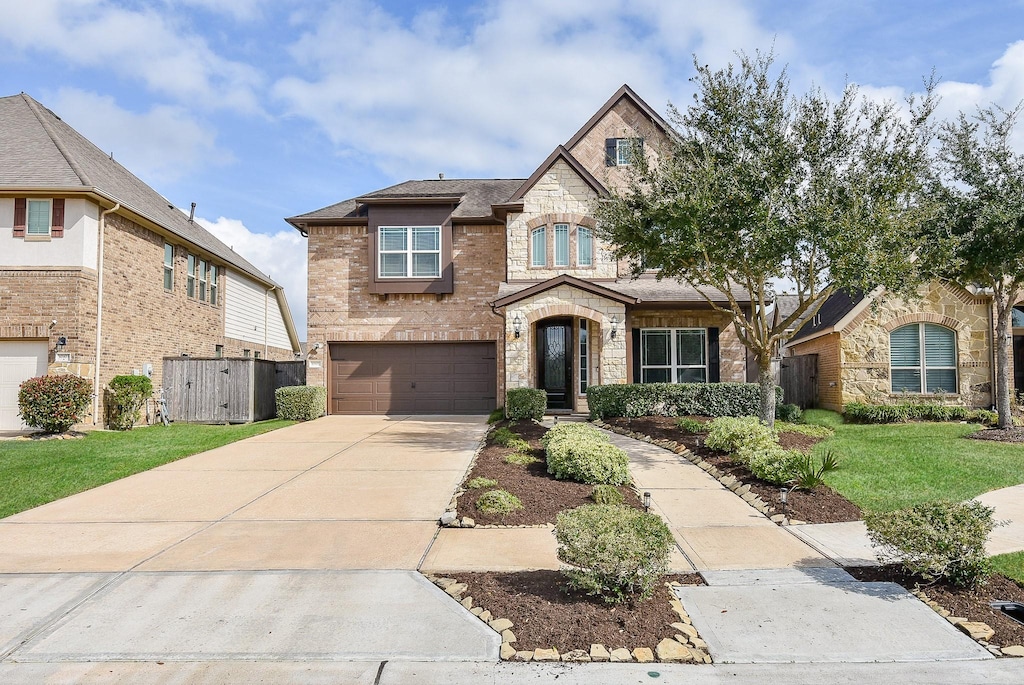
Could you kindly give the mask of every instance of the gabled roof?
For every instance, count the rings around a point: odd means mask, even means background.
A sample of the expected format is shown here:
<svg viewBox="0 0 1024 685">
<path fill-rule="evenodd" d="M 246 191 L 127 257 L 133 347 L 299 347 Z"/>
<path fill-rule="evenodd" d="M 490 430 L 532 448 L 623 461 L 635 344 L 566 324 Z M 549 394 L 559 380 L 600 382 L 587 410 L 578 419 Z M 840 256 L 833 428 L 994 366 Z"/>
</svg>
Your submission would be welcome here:
<svg viewBox="0 0 1024 685">
<path fill-rule="evenodd" d="M 522 289 L 507 295 L 500 297 L 492 303 L 492 307 L 502 307 L 522 300 L 526 298 L 546 291 L 564 284 L 624 304 L 636 304 L 638 300 L 614 290 L 595 283 L 577 278 L 566 274 L 562 274 L 536 284 L 524 284 Z"/>
<path fill-rule="evenodd" d="M 557 161 L 561 160 L 565 162 L 599 195 L 607 195 L 608 191 L 577 159 L 570 154 L 566 147 L 559 145 L 547 158 L 513 194 L 509 202 L 517 202 L 522 200 L 525 195 L 538 181 Z"/>
<path fill-rule="evenodd" d="M 591 131 L 620 100 L 627 99 L 638 109 L 648 117 L 662 132 L 667 133 L 671 130 L 670 125 L 625 83 L 584 125 L 565 145 L 566 149 L 571 149 Z"/>
<path fill-rule="evenodd" d="M 280 287 L 270 277 L 235 252 L 198 224 L 189 222 L 188 217 L 158 193 L 72 128 L 59 117 L 25 93 L 0 98 L 0 192 L 48 191 L 92 193 L 112 203 L 120 203 L 123 208 L 177 236 L 263 283 L 271 286 Z"/>
<path fill-rule="evenodd" d="M 492 217 L 492 205 L 504 203 L 522 183 L 522 179 L 438 179 L 434 180 L 411 180 L 310 212 L 288 218 L 287 222 L 300 229 L 310 224 L 339 223 L 366 223 L 367 206 L 371 204 L 388 204 L 450 202 L 457 203 L 452 217 L 459 219 L 484 219 Z"/>
<path fill-rule="evenodd" d="M 819 309 L 816 315 L 805 321 L 803 325 L 789 341 L 791 343 L 828 331 L 839 323 L 861 303 L 866 299 L 864 293 L 857 291 L 849 291 L 840 289 L 829 296 Z"/>
<path fill-rule="evenodd" d="M 498 307 L 514 302 L 563 284 L 567 284 L 592 293 L 627 304 L 633 305 L 657 303 L 667 305 L 681 304 L 692 305 L 704 305 L 708 301 L 693 286 L 671 279 L 660 280 L 648 275 L 635 279 L 623 279 L 597 283 L 565 275 L 560 275 L 541 282 L 504 282 L 499 285 L 498 298 L 491 305 Z M 731 293 L 739 304 L 749 304 L 750 296 L 746 291 L 739 288 L 732 288 Z M 728 302 L 727 296 L 718 290 L 704 289 L 715 302 L 723 304 Z"/>
</svg>

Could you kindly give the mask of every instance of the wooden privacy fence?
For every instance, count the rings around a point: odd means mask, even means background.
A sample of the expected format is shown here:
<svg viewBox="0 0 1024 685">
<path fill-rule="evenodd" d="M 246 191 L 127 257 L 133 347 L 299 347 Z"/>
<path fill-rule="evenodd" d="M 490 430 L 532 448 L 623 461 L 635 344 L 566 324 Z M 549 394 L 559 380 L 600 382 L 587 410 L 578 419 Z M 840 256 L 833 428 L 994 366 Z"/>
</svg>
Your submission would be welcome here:
<svg viewBox="0 0 1024 685">
<path fill-rule="evenodd" d="M 246 358 L 210 358 L 166 357 L 163 363 L 163 380 L 169 416 L 172 421 L 207 423 L 243 423 L 268 419 L 276 416 L 275 392 L 277 388 L 296 385 L 306 385 L 306 367 L 304 361 L 279 362 Z"/>
<path fill-rule="evenodd" d="M 818 398 L 817 367 L 818 357 L 816 353 L 782 358 L 781 363 L 780 384 L 783 389 L 784 402 L 797 405 L 804 409 L 817 406 Z"/>
</svg>

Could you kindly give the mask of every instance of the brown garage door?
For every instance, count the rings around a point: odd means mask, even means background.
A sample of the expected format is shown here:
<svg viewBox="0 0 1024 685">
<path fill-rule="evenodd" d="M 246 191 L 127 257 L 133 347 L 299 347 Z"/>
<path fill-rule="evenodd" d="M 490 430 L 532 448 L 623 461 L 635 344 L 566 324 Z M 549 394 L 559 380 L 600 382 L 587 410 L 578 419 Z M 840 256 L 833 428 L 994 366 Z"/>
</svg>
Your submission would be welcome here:
<svg viewBox="0 0 1024 685">
<path fill-rule="evenodd" d="M 331 414 L 426 413 L 454 413 L 459 414 L 488 413 L 496 407 L 496 364 L 495 343 L 335 343 L 330 345 L 331 371 Z"/>
</svg>

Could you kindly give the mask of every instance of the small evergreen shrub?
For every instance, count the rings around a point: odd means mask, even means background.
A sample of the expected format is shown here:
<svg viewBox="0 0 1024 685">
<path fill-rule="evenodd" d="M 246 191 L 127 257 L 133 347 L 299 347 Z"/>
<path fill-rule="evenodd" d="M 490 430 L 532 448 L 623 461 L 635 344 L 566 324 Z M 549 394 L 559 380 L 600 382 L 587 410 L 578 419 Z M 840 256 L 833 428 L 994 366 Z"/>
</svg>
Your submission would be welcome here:
<svg viewBox="0 0 1024 685">
<path fill-rule="evenodd" d="M 469 489 L 481 489 L 497 487 L 498 481 L 492 479 L 481 477 L 476 477 L 466 483 L 466 487 Z"/>
<path fill-rule="evenodd" d="M 622 602 L 633 595 L 648 597 L 668 567 L 670 549 L 674 543 L 671 531 L 657 515 L 618 505 L 593 504 L 558 513 L 555 529 L 559 560 L 565 564 L 561 570 L 569 586 L 590 595 L 599 595 L 608 603 Z"/>
<path fill-rule="evenodd" d="M 555 425 L 544 434 L 541 439 L 541 445 L 546 449 L 552 442 L 570 435 L 581 435 L 607 441 L 603 433 L 598 429 L 590 424 L 579 422 L 563 422 Z"/>
<path fill-rule="evenodd" d="M 63 433 L 82 420 L 92 397 L 92 386 L 88 380 L 74 375 L 44 376 L 27 379 L 19 387 L 19 413 L 25 424 L 49 433 Z"/>
<path fill-rule="evenodd" d="M 946 502 L 941 501 L 922 504 L 896 511 L 881 513 L 868 513 L 865 518 L 870 539 L 887 556 L 896 560 L 909 571 L 929 580 L 945 579 L 957 586 L 972 588 L 983 582 L 990 572 L 990 564 L 984 548 L 986 539 L 997 524 L 993 519 L 993 509 L 975 501 L 961 502 Z"/>
<path fill-rule="evenodd" d="M 511 448 L 517 451 L 528 451 L 530 447 L 528 442 L 510 429 L 506 427 L 501 427 L 494 432 L 492 440 L 497 445 L 502 447 Z"/>
<path fill-rule="evenodd" d="M 676 420 L 676 425 L 679 429 L 691 434 L 701 434 L 707 431 L 707 426 L 703 422 L 687 417 L 683 417 Z"/>
<path fill-rule="evenodd" d="M 812 491 L 825 483 L 824 478 L 826 474 L 839 469 L 839 457 L 833 450 L 826 450 L 818 460 L 811 454 L 806 454 L 797 462 L 793 478 L 797 487 L 803 490 Z"/>
<path fill-rule="evenodd" d="M 771 445 L 767 447 L 744 444 L 736 451 L 736 458 L 747 466 L 755 477 L 767 482 L 779 485 L 783 484 L 792 479 L 804 454 L 796 450 L 787 450 L 778 445 Z"/>
<path fill-rule="evenodd" d="M 597 430 L 583 424 L 576 424 L 585 428 L 560 430 L 546 442 L 547 471 L 560 480 L 571 480 L 582 483 L 618 485 L 629 481 L 628 458 L 624 451 L 608 442 L 607 438 Z M 553 432 L 549 431 L 545 438 Z"/>
<path fill-rule="evenodd" d="M 491 412 L 488 418 L 487 424 L 493 424 L 505 418 L 505 411 L 504 407 L 499 407 Z"/>
<path fill-rule="evenodd" d="M 590 496 L 593 501 L 598 504 L 615 505 L 622 504 L 626 498 L 616 486 L 601 484 L 594 487 Z"/>
<path fill-rule="evenodd" d="M 834 429 L 828 426 L 815 424 L 797 423 L 792 423 L 777 421 L 774 427 L 777 433 L 790 432 L 797 433 L 811 437 L 822 438 L 822 439 L 830 437 L 834 434 Z"/>
<path fill-rule="evenodd" d="M 776 407 L 776 419 L 787 422 L 793 423 L 799 421 L 802 417 L 803 411 L 797 404 L 778 404 Z"/>
<path fill-rule="evenodd" d="M 317 386 L 287 386 L 276 389 L 275 396 L 278 418 L 299 421 L 309 421 L 324 415 L 326 407 L 326 388 Z"/>
<path fill-rule="evenodd" d="M 146 401 L 152 394 L 153 390 L 150 378 L 143 375 L 120 375 L 114 377 L 109 384 L 106 398 L 107 420 L 108 426 L 115 430 L 130 430 L 139 419 L 141 409 Z"/>
<path fill-rule="evenodd" d="M 767 449 L 777 444 L 778 435 L 773 429 L 766 426 L 755 416 L 745 417 L 723 417 L 717 418 L 710 422 L 708 433 L 705 444 L 708 448 L 728 453 L 736 453 L 742 445 L 752 449 Z"/>
<path fill-rule="evenodd" d="M 532 464 L 541 462 L 542 460 L 530 454 L 521 452 L 515 452 L 504 457 L 504 461 L 509 464 L 525 466 Z"/>
<path fill-rule="evenodd" d="M 681 384 L 651 383 L 637 384 L 597 385 L 588 387 L 587 398 L 591 419 L 614 417 L 632 418 L 649 415 L 670 416 L 744 416 L 757 415 L 760 410 L 760 390 L 757 383 L 687 383 Z M 776 404 L 782 403 L 782 389 L 776 387 Z"/>
<path fill-rule="evenodd" d="M 538 420 L 542 419 L 547 406 L 547 396 L 544 390 L 532 388 L 515 388 L 507 391 L 506 398 L 505 414 L 508 419 L 515 420 L 527 419 Z"/>
<path fill-rule="evenodd" d="M 884 424 L 891 423 L 901 423 L 914 420 L 943 422 L 948 421 L 963 421 L 988 425 L 996 425 L 998 421 L 998 413 L 983 409 L 972 409 L 957 405 L 946 405 L 935 403 L 913 403 L 883 404 L 849 403 L 843 406 L 843 414 L 846 421 L 854 423 Z"/>
<path fill-rule="evenodd" d="M 476 502 L 476 508 L 485 514 L 492 515 L 506 515 L 523 507 L 522 503 L 515 495 L 504 490 L 499 489 L 486 492 L 479 497 Z"/>
</svg>

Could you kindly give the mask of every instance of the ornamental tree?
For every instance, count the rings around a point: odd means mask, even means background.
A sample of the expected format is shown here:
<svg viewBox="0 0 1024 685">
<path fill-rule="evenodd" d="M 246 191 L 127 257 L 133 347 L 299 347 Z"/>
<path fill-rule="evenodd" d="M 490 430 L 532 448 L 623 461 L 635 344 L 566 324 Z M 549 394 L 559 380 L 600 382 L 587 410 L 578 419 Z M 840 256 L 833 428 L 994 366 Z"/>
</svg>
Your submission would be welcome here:
<svg viewBox="0 0 1024 685">
<path fill-rule="evenodd" d="M 1014 110 L 1007 110 L 994 106 L 979 110 L 972 118 L 961 113 L 956 121 L 946 123 L 940 128 L 935 181 L 932 190 L 939 209 L 933 220 L 926 225 L 921 255 L 934 275 L 949 278 L 963 284 L 975 284 L 992 290 L 996 325 L 995 342 L 995 383 L 994 394 L 1000 428 L 1012 427 L 1009 343 L 1011 339 L 1013 308 L 1024 290 L 1024 155 L 1013 150 L 1011 142 L 1016 120 L 1022 108 L 1019 104 Z"/>
<path fill-rule="evenodd" d="M 636 158 L 627 181 L 598 206 L 599 231 L 635 269 L 658 269 L 659 277 L 679 279 L 695 287 L 714 309 L 729 315 L 739 338 L 758 360 L 761 404 L 760 417 L 768 426 L 774 423 L 775 399 L 772 361 L 787 338 L 787 327 L 814 314 L 830 294 L 840 288 L 869 292 L 880 286 L 907 294 L 919 281 L 913 253 L 920 226 L 929 213 L 921 191 L 928 164 L 929 118 L 935 106 L 930 83 L 925 98 L 909 100 L 909 117 L 894 103 L 860 98 L 852 85 L 835 101 L 817 87 L 800 96 L 792 95 L 785 68 L 773 76 L 773 55 L 758 53 L 753 57 L 740 53 L 738 65 L 715 71 L 695 60 L 697 92 L 687 111 L 669 110 L 675 130 L 653 159 Z M 780 282 L 796 292 L 798 305 L 789 316 L 775 321 L 769 308 Z M 749 292 L 753 307 L 744 305 L 736 290 Z"/>
</svg>

